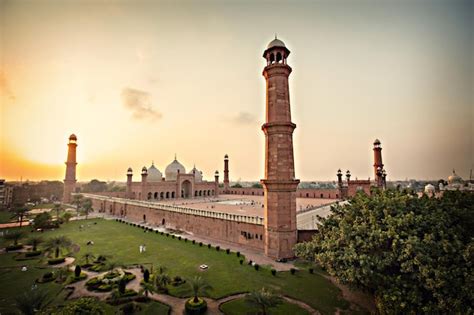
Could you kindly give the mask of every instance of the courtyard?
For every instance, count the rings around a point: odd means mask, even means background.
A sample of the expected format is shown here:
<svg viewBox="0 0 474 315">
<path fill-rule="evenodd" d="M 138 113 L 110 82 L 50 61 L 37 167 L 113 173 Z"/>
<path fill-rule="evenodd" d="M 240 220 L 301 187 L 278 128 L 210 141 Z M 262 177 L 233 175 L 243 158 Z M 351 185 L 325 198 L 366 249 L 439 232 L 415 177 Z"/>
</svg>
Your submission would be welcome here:
<svg viewBox="0 0 474 315">
<path fill-rule="evenodd" d="M 189 279 L 199 274 L 212 288 L 207 295 L 210 314 L 214 311 L 232 315 L 233 304 L 239 309 L 245 308 L 242 293 L 258 290 L 265 287 L 290 300 L 281 305 L 282 311 L 274 310 L 278 314 L 283 314 L 289 310 L 295 314 L 305 314 L 313 312 L 324 314 L 332 314 L 338 311 L 360 310 L 360 307 L 345 300 L 340 289 L 330 282 L 325 274 L 317 268 L 301 262 L 295 262 L 296 272 L 282 271 L 272 275 L 270 266 L 263 265 L 258 268 L 249 264 L 242 255 L 238 256 L 234 251 L 227 253 L 225 248 L 217 249 L 215 244 L 200 244 L 176 235 L 147 230 L 129 223 L 118 222 L 114 220 L 94 219 L 72 221 L 55 230 L 41 232 L 30 232 L 29 227 L 21 228 L 29 234 L 25 239 L 34 234 L 46 239 L 56 236 L 66 236 L 72 240 L 71 252 L 66 255 L 76 259 L 70 266 L 83 262 L 84 253 L 107 257 L 115 265 L 134 273 L 141 266 L 150 270 L 164 269 L 172 278 L 178 276 L 183 279 Z M 44 273 L 56 270 L 47 264 L 44 257 L 21 260 L 16 260 L 20 254 L 1 252 L 0 257 L 0 282 L 11 284 L 0 288 L 0 313 L 8 313 L 14 310 L 14 298 L 23 292 L 31 289 Z M 155 302 L 143 306 L 143 313 L 149 308 L 158 309 L 166 314 L 170 307 L 173 314 L 184 302 L 184 298 L 191 296 L 184 286 L 170 286 L 167 294 L 151 295 Z M 53 299 L 53 305 L 67 304 L 70 290 L 64 288 L 75 287 L 70 298 L 95 295 L 83 289 L 84 283 L 92 277 L 101 275 L 87 272 L 87 279 L 72 285 L 65 285 L 54 282 L 42 283 L 37 286 L 46 288 Z M 139 290 L 139 279 L 128 284 L 127 288 Z M 298 306 L 295 301 L 309 306 L 309 310 Z M 3 237 L 0 241 L 0 248 L 7 246 Z M 139 252 L 140 245 L 146 245 L 146 251 Z M 106 304 L 106 308 L 113 314 L 114 308 Z M 209 267 L 204 270 L 198 267 L 204 264 Z M 309 273 L 309 268 L 314 268 L 314 273 Z M 26 265 L 27 271 L 21 271 Z M 92 241 L 93 245 L 86 245 Z"/>
</svg>

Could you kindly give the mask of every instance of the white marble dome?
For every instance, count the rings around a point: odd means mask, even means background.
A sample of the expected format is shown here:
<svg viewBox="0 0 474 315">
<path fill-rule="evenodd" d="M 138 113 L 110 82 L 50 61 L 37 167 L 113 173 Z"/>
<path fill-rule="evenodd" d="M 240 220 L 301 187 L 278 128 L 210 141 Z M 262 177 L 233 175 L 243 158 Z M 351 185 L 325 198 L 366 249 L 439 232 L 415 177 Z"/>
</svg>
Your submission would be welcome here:
<svg viewBox="0 0 474 315">
<path fill-rule="evenodd" d="M 203 177 L 202 174 L 202 172 L 200 171 L 194 166 L 192 170 L 188 173 L 190 174 L 194 174 L 195 180 L 195 182 L 201 182 Z"/>
<path fill-rule="evenodd" d="M 454 172 L 456 171 L 454 169 L 453 172 L 448 178 L 448 184 L 452 185 L 453 184 L 462 184 L 463 182 L 462 178 Z"/>
<path fill-rule="evenodd" d="M 166 167 L 165 172 L 165 176 L 167 181 L 173 181 L 177 180 L 177 175 L 179 170 L 179 173 L 184 174 L 186 173 L 185 168 L 179 161 L 175 158 L 173 162 Z"/>
<path fill-rule="evenodd" d="M 163 177 L 161 172 L 155 167 L 153 163 L 152 164 L 148 169 L 147 174 L 148 172 L 147 181 L 150 182 L 161 182 Z"/>
<path fill-rule="evenodd" d="M 267 46 L 267 50 L 268 49 L 275 47 L 286 47 L 284 43 L 280 40 L 276 38 L 270 42 Z"/>
<path fill-rule="evenodd" d="M 431 184 L 427 184 L 424 189 L 425 193 L 428 194 L 434 194 L 435 192 L 435 186 Z"/>
</svg>

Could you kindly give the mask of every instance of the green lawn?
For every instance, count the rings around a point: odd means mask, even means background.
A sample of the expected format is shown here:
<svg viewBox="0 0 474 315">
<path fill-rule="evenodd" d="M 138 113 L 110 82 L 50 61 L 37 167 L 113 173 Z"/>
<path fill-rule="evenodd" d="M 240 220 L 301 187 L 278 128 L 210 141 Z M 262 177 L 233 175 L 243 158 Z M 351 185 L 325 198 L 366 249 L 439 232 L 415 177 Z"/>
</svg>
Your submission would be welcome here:
<svg viewBox="0 0 474 315">
<path fill-rule="evenodd" d="M 237 315 L 254 314 L 258 314 L 259 310 L 247 304 L 244 299 L 238 299 L 222 304 L 221 309 L 225 315 Z M 276 315 L 286 315 L 290 314 L 295 315 L 309 315 L 310 313 L 305 310 L 294 304 L 285 301 L 277 306 L 269 309 L 267 314 Z"/>
<path fill-rule="evenodd" d="M 172 278 L 178 275 L 184 278 L 200 275 L 207 280 L 213 289 L 210 293 L 210 297 L 219 298 L 236 293 L 257 290 L 264 286 L 272 290 L 306 302 L 324 314 L 333 314 L 338 309 L 347 310 L 350 304 L 341 298 L 340 290 L 319 274 L 311 274 L 305 269 L 300 271 L 293 275 L 288 272 L 278 272 L 276 276 L 272 276 L 269 268 L 262 268 L 258 271 L 246 264 L 240 266 L 239 259 L 235 253 L 228 255 L 224 250 L 218 251 L 187 242 L 151 232 L 144 233 L 142 229 L 114 221 L 95 219 L 84 221 L 75 221 L 62 225 L 60 229 L 40 233 L 45 238 L 60 235 L 66 235 L 80 246 L 80 250 L 72 255 L 79 258 L 86 252 L 91 252 L 97 255 L 110 255 L 112 261 L 122 264 L 142 264 L 148 267 L 153 265 L 155 269 L 160 266 L 164 267 Z M 170 294 L 182 297 L 190 295 L 182 286 L 177 288 L 170 286 Z M 144 253 L 139 254 L 139 244 L 145 244 L 148 250 Z M 207 271 L 200 271 L 199 265 L 206 264 L 210 267 Z M 12 291 L 0 292 L 0 297 L 11 295 Z M 89 240 L 93 240 L 95 244 L 90 246 L 85 245 Z M 8 283 L 4 279 L 0 276 L 0 283 Z M 0 239 L 0 246 L 5 246 L 5 242 Z M 84 225 L 84 229 L 79 229 L 79 225 Z M 19 273 L 19 278 L 25 278 Z"/>
<path fill-rule="evenodd" d="M 7 223 L 15 220 L 11 217 L 14 215 L 10 212 L 6 210 L 1 210 L 0 213 L 0 223 Z"/>
</svg>

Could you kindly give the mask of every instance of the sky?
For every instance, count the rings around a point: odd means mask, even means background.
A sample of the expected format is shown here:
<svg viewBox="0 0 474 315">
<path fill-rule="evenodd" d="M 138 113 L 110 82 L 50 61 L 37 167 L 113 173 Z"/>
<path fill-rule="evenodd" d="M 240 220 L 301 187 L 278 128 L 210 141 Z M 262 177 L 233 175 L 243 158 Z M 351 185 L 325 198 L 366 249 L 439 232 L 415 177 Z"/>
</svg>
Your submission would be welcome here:
<svg viewBox="0 0 474 315">
<path fill-rule="evenodd" d="M 297 125 L 294 135 L 296 177 L 302 180 L 335 180 L 336 169 L 350 170 L 355 179 L 373 178 L 373 140 L 381 139 L 383 159 L 389 180 L 412 178 L 423 179 L 447 178 L 453 170 L 467 180 L 474 163 L 474 1 L 337 1 L 71 1 L 19 1 L 0 0 L 0 177 L 9 180 L 64 179 L 67 139 L 72 132 L 78 136 L 78 180 L 125 180 L 127 167 L 132 167 L 137 181 L 141 167 L 153 163 L 162 171 L 175 157 L 189 170 L 195 165 L 211 181 L 215 170 L 223 171 L 223 156 L 229 154 L 231 180 L 258 180 L 263 177 L 264 151 L 265 80 L 261 74 L 266 62 L 261 55 L 276 33 L 291 51 L 287 62 L 293 69 L 290 79 L 290 96 L 293 122 Z"/>
</svg>

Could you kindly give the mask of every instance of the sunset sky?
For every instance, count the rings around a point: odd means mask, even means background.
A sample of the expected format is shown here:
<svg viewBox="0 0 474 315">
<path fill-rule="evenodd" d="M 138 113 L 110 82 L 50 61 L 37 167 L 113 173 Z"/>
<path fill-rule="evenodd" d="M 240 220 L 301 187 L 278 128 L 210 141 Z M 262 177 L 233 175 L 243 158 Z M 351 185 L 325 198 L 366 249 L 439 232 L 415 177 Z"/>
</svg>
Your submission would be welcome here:
<svg viewBox="0 0 474 315">
<path fill-rule="evenodd" d="M 473 1 L 181 1 L 0 1 L 0 178 L 12 180 L 64 179 L 68 135 L 75 133 L 78 138 L 78 180 L 125 180 L 126 169 L 131 166 L 138 181 L 140 168 L 153 162 L 162 172 L 176 155 L 189 171 L 195 163 L 209 180 L 217 168 L 222 174 L 224 154 L 230 155 L 231 180 L 257 180 L 263 177 L 264 137 L 261 126 L 264 121 L 265 81 L 261 73 L 265 63 L 262 53 L 277 33 L 291 51 L 288 62 L 293 69 L 290 79 L 292 117 L 297 126 L 294 135 L 296 176 L 302 180 L 334 180 L 337 169 L 350 169 L 354 178 L 372 177 L 372 142 L 376 137 L 382 141 L 383 157 L 389 180 L 410 178 L 429 179 L 446 178 L 454 169 L 466 180 L 474 163 L 474 10 Z"/>
</svg>

